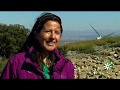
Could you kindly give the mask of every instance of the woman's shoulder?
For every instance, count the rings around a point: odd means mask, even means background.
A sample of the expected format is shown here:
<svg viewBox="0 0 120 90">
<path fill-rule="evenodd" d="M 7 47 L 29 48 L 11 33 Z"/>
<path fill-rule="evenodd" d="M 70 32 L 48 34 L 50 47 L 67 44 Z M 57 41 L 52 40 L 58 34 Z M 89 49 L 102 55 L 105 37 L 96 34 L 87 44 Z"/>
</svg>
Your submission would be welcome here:
<svg viewBox="0 0 120 90">
<path fill-rule="evenodd" d="M 12 58 L 9 59 L 11 63 L 15 62 L 19 62 L 17 61 L 22 62 L 25 58 L 25 53 L 24 52 L 18 53 L 17 53 L 10 57 Z"/>
<path fill-rule="evenodd" d="M 12 56 L 12 58 L 25 58 L 25 52 L 20 52 L 22 53 L 17 53 Z"/>
</svg>

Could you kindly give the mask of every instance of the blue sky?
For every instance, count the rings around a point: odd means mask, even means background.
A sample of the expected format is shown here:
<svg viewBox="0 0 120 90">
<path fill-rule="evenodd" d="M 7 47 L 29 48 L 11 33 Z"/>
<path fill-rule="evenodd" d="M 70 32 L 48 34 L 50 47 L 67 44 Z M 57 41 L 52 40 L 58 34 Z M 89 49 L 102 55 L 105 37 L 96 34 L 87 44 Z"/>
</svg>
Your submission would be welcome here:
<svg viewBox="0 0 120 90">
<path fill-rule="evenodd" d="M 101 30 L 107 30 L 112 31 L 116 30 L 120 31 L 120 11 L 48 11 L 55 14 L 61 17 L 63 26 L 64 31 L 65 30 L 77 30 L 86 31 L 93 28 L 90 27 L 90 24 L 96 29 L 100 31 Z M 36 19 L 43 11 L 0 11 L 0 23 L 7 24 L 18 24 L 23 25 L 27 28 L 31 29 Z"/>
</svg>

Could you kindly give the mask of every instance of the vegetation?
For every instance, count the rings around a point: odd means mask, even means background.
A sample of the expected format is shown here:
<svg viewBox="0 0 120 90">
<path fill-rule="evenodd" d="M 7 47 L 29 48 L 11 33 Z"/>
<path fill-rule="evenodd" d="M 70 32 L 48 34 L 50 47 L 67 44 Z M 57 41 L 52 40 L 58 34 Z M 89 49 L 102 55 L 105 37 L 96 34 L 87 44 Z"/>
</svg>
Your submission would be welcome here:
<svg viewBox="0 0 120 90">
<path fill-rule="evenodd" d="M 0 74 L 2 72 L 5 66 L 8 61 L 8 59 L 4 58 L 3 58 L 0 63 Z"/>
<path fill-rule="evenodd" d="M 104 38 L 97 40 L 88 40 L 82 41 L 72 42 L 60 45 L 59 48 L 60 52 L 61 51 L 65 56 L 67 52 L 70 51 L 76 51 L 82 53 L 88 53 L 92 54 L 93 52 L 93 54 L 97 52 L 95 51 L 94 47 L 97 46 L 105 46 L 109 44 L 117 43 L 117 44 L 113 44 L 115 45 L 110 47 L 113 47 L 120 46 L 120 43 L 118 43 L 116 42 L 119 42 L 120 38 L 120 36 L 113 36 L 115 37 L 110 37 Z"/>
<path fill-rule="evenodd" d="M 12 25 L 13 24 L 8 25 L 4 24 L 0 24 L 0 57 L 2 57 L 2 60 L 0 60 L 0 73 L 1 73 L 7 62 L 10 57 L 18 51 L 25 41 L 27 37 L 30 32 L 29 29 L 28 29 L 23 26 L 18 24 Z M 76 51 L 82 53 L 96 53 L 95 49 L 93 48 L 96 46 L 106 46 L 108 44 L 112 44 L 112 46 L 110 47 L 115 47 L 120 46 L 120 45 L 119 39 L 120 41 L 120 36 L 113 36 L 115 37 L 111 37 L 103 38 L 99 40 L 89 40 L 81 41 L 71 42 L 63 44 L 58 47 L 61 52 L 65 55 L 66 55 L 68 51 Z M 117 43 L 115 42 L 119 42 L 119 43 L 115 44 L 112 43 Z"/>
<path fill-rule="evenodd" d="M 25 41 L 30 31 L 26 28 L 23 26 L 18 24 L 12 25 L 13 24 L 8 25 L 4 24 L 0 24 L 0 56 L 6 58 L 10 58 L 11 56 L 12 55 L 18 51 Z"/>
</svg>

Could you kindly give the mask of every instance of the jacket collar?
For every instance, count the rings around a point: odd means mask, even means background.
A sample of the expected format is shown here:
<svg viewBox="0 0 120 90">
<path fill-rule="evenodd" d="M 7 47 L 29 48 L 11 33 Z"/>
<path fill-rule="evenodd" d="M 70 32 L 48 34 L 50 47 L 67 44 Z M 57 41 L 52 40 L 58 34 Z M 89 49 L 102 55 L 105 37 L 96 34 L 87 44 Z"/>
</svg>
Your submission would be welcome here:
<svg viewBox="0 0 120 90">
<path fill-rule="evenodd" d="M 56 56 L 58 59 L 57 63 L 54 65 L 53 70 L 53 71 L 57 72 L 55 71 L 61 71 L 64 65 L 68 60 L 69 59 L 65 58 L 63 54 L 61 53 L 60 52 L 57 48 L 55 49 L 54 50 L 54 51 L 56 55 Z M 35 66 L 36 67 L 40 67 L 38 65 L 28 58 L 27 57 L 26 62 L 31 64 Z M 29 54 L 35 49 L 32 47 L 29 49 L 29 53 L 27 54 Z"/>
<path fill-rule="evenodd" d="M 53 69 L 55 71 L 60 71 L 64 68 L 63 67 L 68 60 L 69 59 L 65 58 L 63 54 L 59 52 L 60 51 L 56 48 L 54 51 L 56 55 L 59 59 L 55 65 Z"/>
</svg>

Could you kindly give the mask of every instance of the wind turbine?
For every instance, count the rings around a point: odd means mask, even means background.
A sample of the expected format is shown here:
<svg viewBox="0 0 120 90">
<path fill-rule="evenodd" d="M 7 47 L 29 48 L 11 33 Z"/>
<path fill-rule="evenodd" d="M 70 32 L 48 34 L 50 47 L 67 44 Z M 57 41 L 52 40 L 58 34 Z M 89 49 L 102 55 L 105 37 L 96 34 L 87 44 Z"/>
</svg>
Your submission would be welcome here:
<svg viewBox="0 0 120 90">
<path fill-rule="evenodd" d="M 102 37 L 92 25 L 90 25 L 98 35 L 99 36 L 95 39 L 99 39 L 107 37 L 115 33 L 116 32 L 113 32 L 103 37 Z"/>
<path fill-rule="evenodd" d="M 94 29 L 95 28 L 91 25 L 90 25 L 94 30 L 98 35 L 100 37 L 95 38 L 97 39 L 101 39 L 102 38 L 100 34 L 98 33 L 96 29 Z"/>
</svg>

